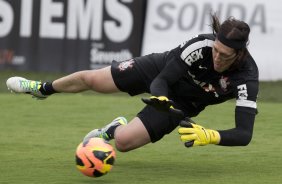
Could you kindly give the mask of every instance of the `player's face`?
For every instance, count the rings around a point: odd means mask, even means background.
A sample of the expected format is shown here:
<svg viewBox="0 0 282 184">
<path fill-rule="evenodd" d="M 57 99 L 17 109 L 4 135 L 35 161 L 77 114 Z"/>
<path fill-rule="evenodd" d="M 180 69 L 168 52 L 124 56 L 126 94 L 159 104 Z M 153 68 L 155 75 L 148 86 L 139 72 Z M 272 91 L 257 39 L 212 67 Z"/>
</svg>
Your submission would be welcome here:
<svg viewBox="0 0 282 184">
<path fill-rule="evenodd" d="M 213 57 L 214 70 L 220 73 L 225 71 L 226 70 L 235 62 L 236 58 L 236 52 L 234 49 L 227 46 L 223 44 L 219 41 L 216 39 L 214 43 L 212 51 Z"/>
</svg>

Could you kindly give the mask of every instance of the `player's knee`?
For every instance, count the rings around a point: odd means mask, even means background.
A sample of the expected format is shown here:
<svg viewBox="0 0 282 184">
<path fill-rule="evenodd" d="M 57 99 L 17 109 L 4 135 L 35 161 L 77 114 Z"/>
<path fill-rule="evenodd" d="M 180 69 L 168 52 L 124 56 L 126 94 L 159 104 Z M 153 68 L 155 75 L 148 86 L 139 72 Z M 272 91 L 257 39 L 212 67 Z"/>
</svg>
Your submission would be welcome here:
<svg viewBox="0 0 282 184">
<path fill-rule="evenodd" d="M 116 134 L 115 137 L 115 141 L 116 149 L 121 152 L 126 152 L 132 150 L 132 144 L 131 140 L 126 137 L 126 135 L 118 134 Z"/>
<path fill-rule="evenodd" d="M 80 77 L 83 83 L 89 87 L 91 89 L 92 89 L 97 86 L 99 85 L 97 84 L 99 81 L 97 75 L 96 77 L 96 73 L 93 69 L 93 71 L 84 71 L 80 73 Z"/>
<path fill-rule="evenodd" d="M 113 81 L 109 67 L 108 67 L 101 69 L 84 71 L 83 75 L 80 77 L 82 77 L 82 81 L 88 86 L 88 88 L 98 92 L 105 93 L 110 93 L 119 91 L 115 85 Z"/>
</svg>

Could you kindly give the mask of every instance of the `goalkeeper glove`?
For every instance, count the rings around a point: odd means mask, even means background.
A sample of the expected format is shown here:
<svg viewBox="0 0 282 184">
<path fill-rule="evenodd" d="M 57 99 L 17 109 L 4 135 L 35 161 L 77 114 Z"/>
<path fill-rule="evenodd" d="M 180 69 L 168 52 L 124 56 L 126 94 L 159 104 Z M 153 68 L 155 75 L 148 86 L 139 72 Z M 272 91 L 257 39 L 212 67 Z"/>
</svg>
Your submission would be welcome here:
<svg viewBox="0 0 282 184">
<path fill-rule="evenodd" d="M 181 126 L 178 130 L 178 133 L 180 134 L 180 138 L 184 143 L 185 141 L 184 145 L 187 147 L 198 146 L 203 146 L 209 144 L 218 144 L 220 141 L 220 135 L 218 131 L 209 129 L 205 129 L 205 128 L 199 125 L 182 120 L 180 123 L 180 127 Z"/>
<path fill-rule="evenodd" d="M 142 100 L 144 103 L 153 107 L 160 111 L 169 112 L 176 116 L 182 117 L 184 116 L 182 111 L 173 107 L 174 102 L 173 101 L 168 99 L 167 97 L 163 96 L 155 97 L 157 96 L 152 96 L 148 99 L 146 98 L 142 98 Z"/>
</svg>

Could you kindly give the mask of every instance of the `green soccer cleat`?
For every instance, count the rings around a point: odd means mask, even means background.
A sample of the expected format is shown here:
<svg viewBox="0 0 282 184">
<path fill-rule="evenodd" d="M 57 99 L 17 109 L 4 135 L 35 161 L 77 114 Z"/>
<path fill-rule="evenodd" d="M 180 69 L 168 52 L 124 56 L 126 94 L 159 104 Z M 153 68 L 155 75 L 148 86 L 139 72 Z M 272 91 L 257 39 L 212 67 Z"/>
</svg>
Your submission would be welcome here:
<svg viewBox="0 0 282 184">
<path fill-rule="evenodd" d="M 84 137 L 83 141 L 84 143 L 88 141 L 90 139 L 95 137 L 102 138 L 107 141 L 109 141 L 113 139 L 113 135 L 109 135 L 109 132 L 107 132 L 110 128 L 116 126 L 125 125 L 127 124 L 127 120 L 123 117 L 119 117 L 115 119 L 110 123 L 104 127 L 100 129 L 95 129 L 90 132 Z"/>
<path fill-rule="evenodd" d="M 20 77 L 10 77 L 6 82 L 7 87 L 11 92 L 20 93 L 24 93 L 32 95 L 33 98 L 40 99 L 46 99 L 47 97 L 47 95 L 43 95 L 39 90 L 42 84 L 40 81 L 27 80 L 27 79 Z"/>
</svg>

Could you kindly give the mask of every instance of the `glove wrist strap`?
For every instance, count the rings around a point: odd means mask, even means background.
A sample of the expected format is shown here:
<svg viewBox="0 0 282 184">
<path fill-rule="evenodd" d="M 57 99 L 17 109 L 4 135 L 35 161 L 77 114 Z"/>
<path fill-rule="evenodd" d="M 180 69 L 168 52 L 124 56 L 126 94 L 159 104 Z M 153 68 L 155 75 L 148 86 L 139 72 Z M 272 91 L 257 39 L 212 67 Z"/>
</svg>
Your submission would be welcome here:
<svg viewBox="0 0 282 184">
<path fill-rule="evenodd" d="M 220 136 L 219 132 L 215 130 L 207 129 L 208 133 L 209 131 L 210 137 L 210 144 L 219 144 L 220 140 Z"/>
</svg>

